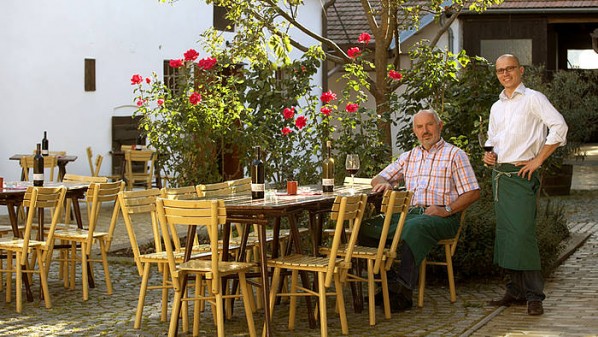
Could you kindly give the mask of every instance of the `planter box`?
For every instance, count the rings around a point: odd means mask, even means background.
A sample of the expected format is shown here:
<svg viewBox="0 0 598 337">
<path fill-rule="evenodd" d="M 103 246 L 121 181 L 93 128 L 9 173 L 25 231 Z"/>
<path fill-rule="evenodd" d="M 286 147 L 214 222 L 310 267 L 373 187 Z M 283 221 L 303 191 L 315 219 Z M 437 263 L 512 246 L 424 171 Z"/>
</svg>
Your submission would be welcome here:
<svg viewBox="0 0 598 337">
<path fill-rule="evenodd" d="M 543 192 L 550 196 L 569 195 L 571 187 L 573 171 L 573 166 L 568 164 L 563 164 L 559 172 L 555 172 L 548 174 L 544 173 L 542 177 L 542 188 Z"/>
</svg>

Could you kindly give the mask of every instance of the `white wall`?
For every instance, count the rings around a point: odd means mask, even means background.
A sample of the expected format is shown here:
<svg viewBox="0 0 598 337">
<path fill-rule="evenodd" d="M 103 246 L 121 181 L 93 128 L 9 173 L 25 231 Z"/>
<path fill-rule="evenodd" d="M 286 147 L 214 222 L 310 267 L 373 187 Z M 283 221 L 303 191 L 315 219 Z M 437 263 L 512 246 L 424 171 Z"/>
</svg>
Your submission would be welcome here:
<svg viewBox="0 0 598 337">
<path fill-rule="evenodd" d="M 8 159 L 12 155 L 18 153 L 30 153 L 43 136 L 43 131 L 47 129 L 51 151 L 63 150 L 80 158 L 67 166 L 67 172 L 89 175 L 89 170 L 85 148 L 91 145 L 95 154 L 105 155 L 100 175 L 111 175 L 111 116 L 131 115 L 135 109 L 130 78 L 136 72 L 148 77 L 155 70 L 161 77 L 163 60 L 180 57 L 189 47 L 200 51 L 200 58 L 205 56 L 197 42 L 200 33 L 212 25 L 212 7 L 199 0 L 178 0 L 173 5 L 161 3 L 157 0 L 1 0 L 0 5 L 0 90 L 2 94 L 0 105 L 0 175 L 6 180 L 18 180 L 20 176 L 19 163 Z M 308 0 L 300 15 L 308 19 L 307 25 L 319 33 L 321 25 L 319 0 Z M 96 59 L 96 92 L 84 92 L 84 58 Z M 318 84 L 321 78 L 318 74 L 314 79 Z"/>
</svg>

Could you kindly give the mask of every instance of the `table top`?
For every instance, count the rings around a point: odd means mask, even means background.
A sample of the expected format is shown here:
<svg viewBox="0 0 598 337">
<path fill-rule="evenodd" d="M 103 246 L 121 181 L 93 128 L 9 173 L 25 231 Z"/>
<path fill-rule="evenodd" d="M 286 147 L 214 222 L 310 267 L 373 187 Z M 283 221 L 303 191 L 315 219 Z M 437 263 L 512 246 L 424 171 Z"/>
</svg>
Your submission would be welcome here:
<svg viewBox="0 0 598 337">
<path fill-rule="evenodd" d="M 61 156 L 63 155 L 57 155 L 56 157 L 58 162 L 70 162 L 74 161 L 79 157 L 77 156 L 71 155 L 67 155 Z M 33 155 L 31 154 L 14 154 L 8 159 L 11 160 L 19 160 L 23 157 Z"/>
<path fill-rule="evenodd" d="M 0 196 L 23 195 L 25 194 L 27 187 L 32 186 L 33 182 L 31 181 L 15 181 L 13 182 L 9 181 L 4 183 L 4 186 L 0 190 Z M 83 189 L 87 189 L 89 187 L 89 183 L 73 182 L 44 182 L 44 187 L 57 187 L 64 186 L 70 191 Z"/>
</svg>

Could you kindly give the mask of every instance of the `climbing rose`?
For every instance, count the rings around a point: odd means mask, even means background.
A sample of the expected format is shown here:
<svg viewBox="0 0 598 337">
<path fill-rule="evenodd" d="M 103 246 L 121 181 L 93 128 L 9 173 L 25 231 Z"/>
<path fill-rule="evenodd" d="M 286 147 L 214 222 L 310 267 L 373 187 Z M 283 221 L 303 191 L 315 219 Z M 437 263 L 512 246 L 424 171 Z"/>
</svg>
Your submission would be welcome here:
<svg viewBox="0 0 598 337">
<path fill-rule="evenodd" d="M 333 100 L 334 100 L 337 98 L 335 93 L 334 93 L 330 90 L 328 91 L 323 93 L 320 98 L 322 102 L 326 104 Z"/>
<path fill-rule="evenodd" d="M 283 111 L 283 115 L 285 119 L 292 119 L 294 116 L 295 112 L 294 107 L 290 107 L 292 108 L 285 108 Z"/>
<path fill-rule="evenodd" d="M 145 101 L 141 99 L 138 99 L 136 103 L 137 106 L 139 107 L 143 106 L 143 105 Z"/>
<path fill-rule="evenodd" d="M 348 103 L 345 108 L 345 110 L 349 113 L 354 113 L 358 111 L 359 105 L 356 103 Z"/>
<path fill-rule="evenodd" d="M 307 120 L 305 116 L 298 116 L 295 121 L 295 126 L 299 129 L 301 129 L 306 126 L 307 122 Z"/>
<path fill-rule="evenodd" d="M 169 62 L 170 67 L 175 68 L 179 68 L 183 66 L 183 60 L 181 59 L 171 59 Z"/>
<path fill-rule="evenodd" d="M 189 102 L 193 105 L 196 105 L 200 103 L 202 98 L 200 94 L 196 92 L 195 92 L 191 94 L 189 98 Z"/>
<path fill-rule="evenodd" d="M 188 51 L 184 53 L 185 62 L 186 61 L 194 61 L 199 55 L 199 54 L 196 50 L 192 49 L 189 49 Z"/>
<path fill-rule="evenodd" d="M 146 83 L 149 84 L 151 83 L 151 79 L 149 77 L 145 79 Z"/>
<path fill-rule="evenodd" d="M 198 67 L 203 69 L 205 70 L 209 70 L 215 66 L 217 62 L 218 61 L 214 58 L 210 57 L 208 57 L 201 59 L 198 63 Z"/>
<path fill-rule="evenodd" d="M 158 99 L 157 101 L 157 105 L 160 106 L 162 106 L 164 104 L 164 100 L 162 99 Z"/>
<path fill-rule="evenodd" d="M 353 59 L 357 57 L 361 54 L 361 49 L 360 51 L 359 47 L 353 47 L 349 49 L 348 49 L 347 53 L 349 57 Z"/>
<path fill-rule="evenodd" d="M 370 42 L 371 38 L 370 34 L 366 33 L 368 32 L 364 32 L 359 35 L 358 42 L 361 43 L 368 44 Z"/>
<path fill-rule="evenodd" d="M 329 116 L 331 114 L 332 110 L 328 107 L 325 106 L 320 109 L 320 110 L 324 115 Z"/>
<path fill-rule="evenodd" d="M 402 78 L 403 77 L 401 73 L 395 70 L 389 70 L 388 75 L 388 77 L 394 80 L 401 80 Z"/>
<path fill-rule="evenodd" d="M 143 82 L 143 78 L 142 76 L 138 74 L 134 74 L 131 79 L 131 85 L 136 85 L 141 84 L 142 80 Z"/>
<path fill-rule="evenodd" d="M 287 135 L 293 131 L 288 127 L 285 127 L 281 130 L 283 135 Z"/>
</svg>

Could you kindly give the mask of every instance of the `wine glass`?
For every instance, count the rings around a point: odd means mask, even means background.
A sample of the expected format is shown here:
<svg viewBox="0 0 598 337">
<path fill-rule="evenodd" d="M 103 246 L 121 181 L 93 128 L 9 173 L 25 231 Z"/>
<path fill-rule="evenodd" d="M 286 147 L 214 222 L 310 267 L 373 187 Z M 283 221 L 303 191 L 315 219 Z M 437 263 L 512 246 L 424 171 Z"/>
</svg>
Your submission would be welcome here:
<svg viewBox="0 0 598 337">
<path fill-rule="evenodd" d="M 346 169 L 348 174 L 350 174 L 352 179 L 351 182 L 351 192 L 354 192 L 354 176 L 358 171 L 360 167 L 360 163 L 359 156 L 358 154 L 348 154 L 346 158 L 346 164 L 345 162 Z"/>
<path fill-rule="evenodd" d="M 480 145 L 484 150 L 486 152 L 493 152 L 493 145 L 488 142 L 488 138 L 487 133 L 483 132 L 479 132 L 478 135 L 478 140 Z M 489 167 L 487 164 L 484 164 L 484 166 Z"/>
</svg>

